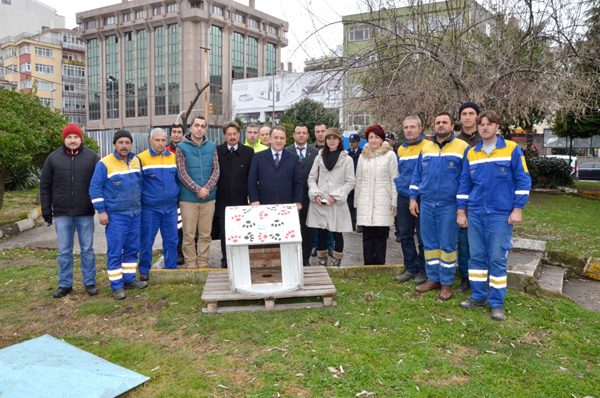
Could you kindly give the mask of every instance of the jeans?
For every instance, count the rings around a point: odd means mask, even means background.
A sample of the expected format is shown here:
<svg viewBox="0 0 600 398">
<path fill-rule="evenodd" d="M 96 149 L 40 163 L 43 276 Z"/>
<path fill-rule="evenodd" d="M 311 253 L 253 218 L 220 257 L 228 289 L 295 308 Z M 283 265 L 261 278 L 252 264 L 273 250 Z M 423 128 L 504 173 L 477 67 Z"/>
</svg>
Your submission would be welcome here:
<svg viewBox="0 0 600 398">
<path fill-rule="evenodd" d="M 163 253 L 165 269 L 177 269 L 177 245 L 178 241 L 177 226 L 177 208 L 173 207 L 169 213 L 164 213 L 143 207 L 141 214 L 141 231 L 140 233 L 141 241 L 138 270 L 140 274 L 148 274 L 152 264 L 152 249 L 156 235 L 159 229 L 161 234 L 163 245 Z"/>
<path fill-rule="evenodd" d="M 442 203 L 421 201 L 420 210 L 420 216 L 421 232 L 425 251 L 426 267 L 426 271 L 428 279 L 433 282 L 439 282 L 443 285 L 452 286 L 456 270 L 457 256 L 457 243 L 459 226 L 456 222 L 456 215 L 457 207 L 456 203 Z"/>
<path fill-rule="evenodd" d="M 458 241 L 458 263 L 459 273 L 461 278 L 468 278 L 468 266 L 470 257 L 470 253 L 468 233 L 468 228 L 459 228 Z"/>
<path fill-rule="evenodd" d="M 511 241 L 513 226 L 508 224 L 509 214 L 480 214 L 468 212 L 470 251 L 471 257 L 469 263 L 469 280 L 471 287 L 473 299 L 482 300 L 488 299 L 490 307 L 503 306 L 506 293 L 507 281 L 507 265 L 509 250 L 512 245 Z"/>
<path fill-rule="evenodd" d="M 425 267 L 424 248 L 421 234 L 420 223 L 420 219 L 413 217 L 409 210 L 409 198 L 399 195 L 398 194 L 397 207 L 396 226 L 399 231 L 399 235 L 401 239 L 401 244 L 406 272 L 415 273 L 425 272 Z M 416 246 L 414 237 L 415 233 L 415 228 L 419 244 L 418 251 Z"/>
<path fill-rule="evenodd" d="M 79 244 L 81 249 L 81 263 L 82 279 L 84 286 L 96 285 L 95 277 L 96 273 L 95 256 L 93 249 L 94 217 L 92 216 L 73 217 L 65 216 L 55 217 L 55 226 L 59 250 L 59 254 L 57 258 L 59 265 L 59 287 L 71 287 L 73 283 L 73 248 L 75 231 L 77 231 Z"/>
</svg>

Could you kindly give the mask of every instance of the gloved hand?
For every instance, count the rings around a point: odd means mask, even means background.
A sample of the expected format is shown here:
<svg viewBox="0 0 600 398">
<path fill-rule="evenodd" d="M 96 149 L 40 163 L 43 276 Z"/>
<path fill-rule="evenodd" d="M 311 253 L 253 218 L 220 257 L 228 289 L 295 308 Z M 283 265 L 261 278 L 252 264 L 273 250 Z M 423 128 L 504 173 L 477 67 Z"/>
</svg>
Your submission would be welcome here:
<svg viewBox="0 0 600 398">
<path fill-rule="evenodd" d="M 52 224 L 52 215 L 44 214 L 42 216 L 45 221 L 47 224 L 47 226 L 51 226 Z"/>
</svg>

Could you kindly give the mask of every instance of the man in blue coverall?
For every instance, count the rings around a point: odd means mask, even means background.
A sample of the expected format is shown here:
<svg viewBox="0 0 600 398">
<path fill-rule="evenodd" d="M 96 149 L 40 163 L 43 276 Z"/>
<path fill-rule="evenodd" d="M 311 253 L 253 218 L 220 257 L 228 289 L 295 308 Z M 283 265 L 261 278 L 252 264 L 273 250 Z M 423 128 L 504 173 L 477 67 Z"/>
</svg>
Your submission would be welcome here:
<svg viewBox="0 0 600 398">
<path fill-rule="evenodd" d="M 125 289 L 144 288 L 148 285 L 146 281 L 136 281 L 137 257 L 140 244 L 140 201 L 142 185 L 141 163 L 138 157 L 131 153 L 132 136 L 127 130 L 119 130 L 113 135 L 114 152 L 103 158 L 97 163 L 90 185 L 89 192 L 93 204 L 98 213 L 100 224 L 107 226 L 105 232 L 107 243 L 107 271 L 115 300 L 120 300 L 126 297 Z"/>
<path fill-rule="evenodd" d="M 178 242 L 177 225 L 177 211 L 179 188 L 176 181 L 177 171 L 175 153 L 171 152 L 166 148 L 168 143 L 167 132 L 161 128 L 156 128 L 151 131 L 150 148 L 138 155 L 142 166 L 142 191 L 141 202 L 142 206 L 141 219 L 141 245 L 139 259 L 139 272 L 141 281 L 148 281 L 152 258 L 152 249 L 157 232 L 160 228 L 163 245 L 163 256 L 166 269 L 177 269 L 177 246 Z"/>
<path fill-rule="evenodd" d="M 469 277 L 472 295 L 460 304 L 461 308 L 468 309 L 487 306 L 487 299 L 491 308 L 491 319 L 503 322 L 506 318 L 504 311 L 504 300 L 507 284 L 507 264 L 513 227 L 520 224 L 522 217 L 522 210 L 528 199 L 531 182 L 524 155 L 518 145 L 497 135 L 500 125 L 498 115 L 493 111 L 487 111 L 480 114 L 477 119 L 478 129 L 482 141 L 468 151 L 463 168 L 457 199 L 458 204 L 457 223 L 463 228 L 468 228 L 470 246 Z M 466 213 L 468 207 L 468 218 Z"/>
</svg>

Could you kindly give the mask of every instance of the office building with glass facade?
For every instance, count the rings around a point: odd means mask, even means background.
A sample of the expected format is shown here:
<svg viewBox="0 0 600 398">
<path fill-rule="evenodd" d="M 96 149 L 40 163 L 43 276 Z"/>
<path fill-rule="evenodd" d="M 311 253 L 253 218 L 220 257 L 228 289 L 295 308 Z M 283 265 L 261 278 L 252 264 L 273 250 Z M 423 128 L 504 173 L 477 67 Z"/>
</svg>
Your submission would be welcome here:
<svg viewBox="0 0 600 398">
<path fill-rule="evenodd" d="M 210 81 L 209 98 L 206 105 L 203 95 L 196 104 L 191 115 L 208 115 L 210 125 L 219 125 L 232 116 L 232 80 L 274 74 L 281 57 L 281 48 L 287 45 L 287 22 L 256 10 L 252 0 L 248 6 L 229 0 L 183 0 L 175 2 L 152 0 L 125 1 L 119 4 L 79 13 L 76 20 L 81 25 L 82 38 L 87 44 L 87 76 L 88 130 L 106 130 L 116 128 L 126 128 L 133 132 L 145 132 L 151 127 L 170 125 L 185 111 L 196 94 L 196 83 L 200 88 Z"/>
</svg>

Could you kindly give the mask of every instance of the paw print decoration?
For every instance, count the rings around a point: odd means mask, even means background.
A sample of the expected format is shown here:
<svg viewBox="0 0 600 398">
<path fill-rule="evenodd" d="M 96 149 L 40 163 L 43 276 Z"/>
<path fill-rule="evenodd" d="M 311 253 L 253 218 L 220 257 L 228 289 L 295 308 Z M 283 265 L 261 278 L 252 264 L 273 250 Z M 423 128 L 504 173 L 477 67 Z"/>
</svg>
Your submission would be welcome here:
<svg viewBox="0 0 600 398">
<path fill-rule="evenodd" d="M 261 220 L 269 216 L 269 214 L 268 213 L 264 211 L 260 211 L 259 215 L 258 215 Z"/>
<path fill-rule="evenodd" d="M 240 241 L 241 237 L 242 236 L 237 235 L 233 235 L 229 237 L 228 236 L 228 241 L 233 242 L 231 243 L 236 243 Z"/>
<path fill-rule="evenodd" d="M 254 238 L 254 234 L 251 232 L 250 232 L 244 236 L 244 239 L 250 242 L 253 242 L 255 237 Z"/>
<path fill-rule="evenodd" d="M 272 240 L 277 241 L 281 241 L 281 237 L 279 233 L 272 233 L 274 234 L 269 234 L 269 236 Z"/>
<path fill-rule="evenodd" d="M 244 215 L 237 214 L 233 216 L 232 215 L 232 219 L 236 221 L 236 222 L 240 222 L 244 216 Z"/>
<path fill-rule="evenodd" d="M 279 227 L 283 225 L 283 222 L 278 219 L 275 219 L 271 224 L 272 227 Z"/>
<path fill-rule="evenodd" d="M 297 233 L 293 230 L 290 230 L 284 235 L 284 239 L 290 239 L 295 238 L 296 234 Z"/>
<path fill-rule="evenodd" d="M 280 216 L 285 216 L 290 214 L 291 212 L 287 209 L 282 209 L 276 214 Z"/>
<path fill-rule="evenodd" d="M 256 224 L 250 220 L 244 221 L 246 222 L 242 224 L 243 229 L 244 228 L 253 228 Z"/>
</svg>

